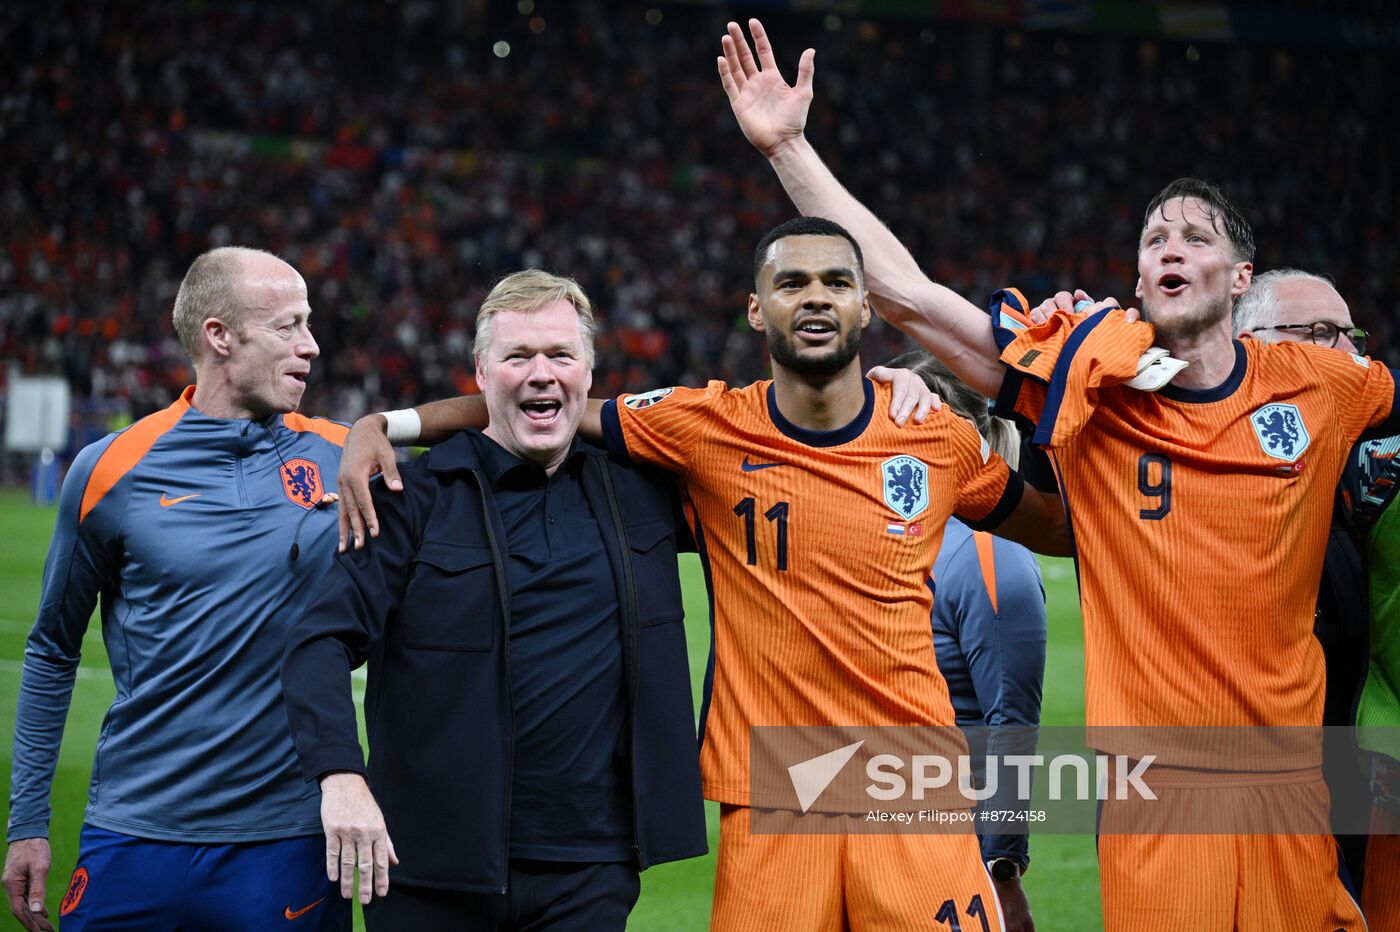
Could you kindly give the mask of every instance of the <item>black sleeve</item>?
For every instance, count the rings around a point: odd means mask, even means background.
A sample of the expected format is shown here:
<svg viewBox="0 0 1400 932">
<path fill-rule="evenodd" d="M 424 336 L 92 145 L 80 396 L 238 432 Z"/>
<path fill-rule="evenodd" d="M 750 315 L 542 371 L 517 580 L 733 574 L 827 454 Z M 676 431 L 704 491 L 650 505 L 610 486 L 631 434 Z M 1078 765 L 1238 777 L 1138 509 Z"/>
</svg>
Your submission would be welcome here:
<svg viewBox="0 0 1400 932">
<path fill-rule="evenodd" d="M 1021 448 L 1018 469 L 1026 483 L 1038 491 L 1048 494 L 1058 494 L 1059 490 L 1057 478 L 1047 452 L 1033 444 L 1029 432 L 1021 431 Z"/>
<path fill-rule="evenodd" d="M 372 496 L 380 524 L 379 537 L 369 539 L 364 549 L 339 553 L 321 583 L 321 592 L 292 630 L 281 673 L 287 714 L 294 743 L 308 781 L 338 770 L 365 774 L 365 765 L 359 737 L 349 671 L 363 665 L 383 637 L 388 624 L 398 611 L 421 534 L 420 514 L 426 514 L 431 503 L 431 479 L 410 469 L 403 470 L 404 492 L 389 492 L 381 481 L 374 484 Z"/>
</svg>

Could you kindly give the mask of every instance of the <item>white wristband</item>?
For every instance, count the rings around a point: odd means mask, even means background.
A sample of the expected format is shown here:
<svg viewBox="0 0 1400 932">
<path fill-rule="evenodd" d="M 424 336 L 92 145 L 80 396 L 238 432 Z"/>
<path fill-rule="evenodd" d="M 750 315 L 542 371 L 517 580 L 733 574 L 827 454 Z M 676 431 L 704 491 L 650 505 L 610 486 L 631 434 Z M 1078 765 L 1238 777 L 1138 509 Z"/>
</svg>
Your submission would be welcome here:
<svg viewBox="0 0 1400 932">
<path fill-rule="evenodd" d="M 414 408 L 381 412 L 387 423 L 387 438 L 392 445 L 411 445 L 417 442 L 421 434 L 421 417 Z"/>
</svg>

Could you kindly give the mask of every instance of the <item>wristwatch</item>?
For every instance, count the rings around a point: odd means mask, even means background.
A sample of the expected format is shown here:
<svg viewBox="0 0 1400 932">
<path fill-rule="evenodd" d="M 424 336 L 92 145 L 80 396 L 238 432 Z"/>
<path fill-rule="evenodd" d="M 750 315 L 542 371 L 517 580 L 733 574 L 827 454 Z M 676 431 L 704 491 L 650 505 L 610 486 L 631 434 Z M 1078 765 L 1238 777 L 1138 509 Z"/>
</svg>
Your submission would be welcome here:
<svg viewBox="0 0 1400 932">
<path fill-rule="evenodd" d="M 986 867 L 993 880 L 1005 883 L 1019 878 L 1024 871 L 1017 861 L 1008 857 L 1002 856 L 986 861 Z"/>
</svg>

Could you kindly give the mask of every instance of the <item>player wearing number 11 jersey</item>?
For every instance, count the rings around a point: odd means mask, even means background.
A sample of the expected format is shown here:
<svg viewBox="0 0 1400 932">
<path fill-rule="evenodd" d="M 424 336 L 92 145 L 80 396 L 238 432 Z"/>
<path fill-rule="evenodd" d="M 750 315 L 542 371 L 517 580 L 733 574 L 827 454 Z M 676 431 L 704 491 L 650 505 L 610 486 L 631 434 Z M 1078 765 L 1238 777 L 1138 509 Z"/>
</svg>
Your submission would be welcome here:
<svg viewBox="0 0 1400 932">
<path fill-rule="evenodd" d="M 923 424 L 898 427 L 888 418 L 888 389 L 861 378 L 855 350 L 867 319 L 859 254 L 844 230 L 824 220 L 793 220 L 769 234 L 759 246 L 749 322 L 767 336 L 775 378 L 735 390 L 717 381 L 702 389 L 663 389 L 607 403 L 602 412 L 603 431 L 613 451 L 675 471 L 683 480 L 711 595 L 713 639 L 702 724 L 702 771 L 706 796 L 724 803 L 712 923 L 716 929 L 833 928 L 881 917 L 887 928 L 926 928 L 932 916 L 958 910 L 999 927 L 995 901 L 973 835 L 789 836 L 750 833 L 749 807 L 777 808 L 787 801 L 750 797 L 749 730 L 752 726 L 891 725 L 954 725 L 947 688 L 938 671 L 927 621 L 933 596 L 925 582 L 950 515 L 1027 539 L 1040 521 L 1036 542 L 1050 546 L 1050 528 L 1063 526 L 1058 501 L 1024 486 L 968 423 L 944 409 Z"/>
<path fill-rule="evenodd" d="M 886 408 L 888 388 L 862 380 L 864 399 L 855 420 L 835 431 L 802 430 L 782 416 L 770 380 L 735 389 L 714 381 L 705 389 L 676 388 L 626 397 L 605 407 L 603 424 L 617 426 L 609 446 L 679 474 L 684 480 L 713 602 L 715 661 L 707 704 L 702 711 L 705 795 L 725 803 L 774 806 L 775 800 L 749 800 L 749 725 L 875 725 L 950 724 L 954 718 L 944 681 L 934 671 L 933 644 L 926 624 L 916 624 L 933 599 L 924 579 L 937 554 L 950 513 L 994 525 L 1020 495 L 1019 481 L 963 420 L 945 409 L 923 424 L 900 427 L 874 414 Z"/>
</svg>

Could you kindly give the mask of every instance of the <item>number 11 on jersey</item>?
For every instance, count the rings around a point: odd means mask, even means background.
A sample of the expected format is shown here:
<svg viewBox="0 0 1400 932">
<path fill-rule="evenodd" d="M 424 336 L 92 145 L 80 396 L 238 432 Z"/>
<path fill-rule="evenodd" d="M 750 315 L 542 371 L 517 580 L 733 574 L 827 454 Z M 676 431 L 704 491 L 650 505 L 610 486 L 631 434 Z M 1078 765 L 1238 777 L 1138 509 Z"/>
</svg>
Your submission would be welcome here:
<svg viewBox="0 0 1400 932">
<path fill-rule="evenodd" d="M 788 523 L 789 503 L 781 500 L 765 511 L 763 516 L 771 524 L 775 524 L 776 542 L 776 570 L 787 571 L 788 533 Z M 756 500 L 752 497 L 746 497 L 733 507 L 733 512 L 744 520 L 746 534 L 747 564 L 752 566 L 757 564 L 756 528 Z"/>
</svg>

